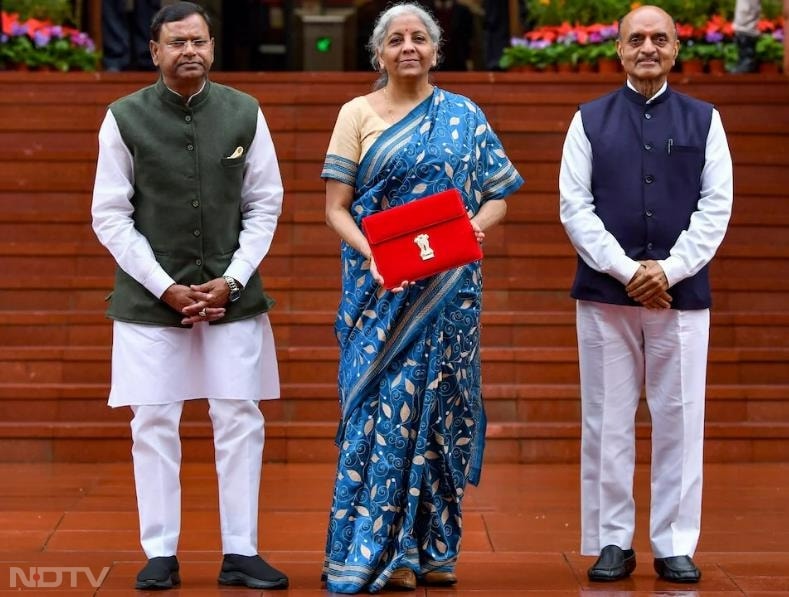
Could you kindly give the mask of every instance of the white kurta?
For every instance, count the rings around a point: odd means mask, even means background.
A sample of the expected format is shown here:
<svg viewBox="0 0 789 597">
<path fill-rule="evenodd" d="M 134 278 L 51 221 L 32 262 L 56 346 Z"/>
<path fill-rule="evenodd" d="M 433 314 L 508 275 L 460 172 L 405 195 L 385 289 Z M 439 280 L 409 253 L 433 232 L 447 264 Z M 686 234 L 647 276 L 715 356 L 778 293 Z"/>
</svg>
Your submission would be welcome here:
<svg viewBox="0 0 789 597">
<path fill-rule="evenodd" d="M 115 322 L 113 344 L 111 406 L 161 404 L 195 398 L 240 399 L 260 400 L 279 397 L 279 385 L 273 335 L 266 314 L 251 319 L 218 325 L 198 324 L 189 329 Z M 120 267 L 158 298 L 175 282 L 158 263 L 147 239 L 134 227 L 132 198 L 134 190 L 133 159 L 121 136 L 112 113 L 108 111 L 99 131 L 99 153 L 92 208 L 93 226 L 99 240 L 111 253 Z M 281 209 L 283 192 L 274 146 L 263 114 L 258 110 L 256 132 L 247 154 L 241 195 L 242 229 L 239 236 L 239 245 L 225 273 L 245 285 L 269 250 Z"/>
</svg>

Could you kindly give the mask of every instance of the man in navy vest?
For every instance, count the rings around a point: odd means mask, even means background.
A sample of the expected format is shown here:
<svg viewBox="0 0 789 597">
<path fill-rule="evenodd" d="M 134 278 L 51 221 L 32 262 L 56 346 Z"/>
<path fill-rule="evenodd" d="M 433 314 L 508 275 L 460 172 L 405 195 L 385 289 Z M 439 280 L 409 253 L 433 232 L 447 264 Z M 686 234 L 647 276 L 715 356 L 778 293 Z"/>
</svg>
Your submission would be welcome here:
<svg viewBox="0 0 789 597">
<path fill-rule="evenodd" d="M 269 250 L 281 210 L 283 190 L 272 139 L 256 98 L 208 79 L 214 56 L 214 40 L 205 10 L 189 1 L 164 6 L 152 20 L 150 52 L 161 76 L 156 83 L 111 103 L 99 132 L 99 152 L 92 208 L 94 231 L 118 263 L 108 316 L 114 320 L 110 407 L 131 407 L 132 450 L 142 546 L 149 561 L 137 576 L 136 589 L 169 589 L 181 583 L 176 553 L 180 534 L 181 507 L 179 422 L 185 401 L 207 397 L 214 438 L 223 560 L 217 582 L 259 589 L 285 589 L 289 578 L 258 556 L 258 505 L 265 423 L 257 401 L 279 397 L 279 382 L 273 335 L 267 313 L 273 303 L 264 291 L 258 267 Z"/>
<path fill-rule="evenodd" d="M 577 270 L 571 294 L 576 300 L 582 406 L 581 498 L 582 502 L 582 554 L 600 556 L 587 573 L 591 581 L 612 581 L 627 577 L 637 565 L 632 545 L 635 522 L 635 506 L 632 492 L 635 457 L 635 415 L 643 387 L 652 418 L 652 450 L 650 538 L 655 570 L 661 578 L 673 582 L 697 583 L 701 574 L 692 559 L 700 532 L 705 385 L 709 327 L 710 291 L 707 266 L 725 235 L 732 206 L 732 163 L 720 116 L 713 106 L 672 91 L 666 80 L 680 46 L 672 18 L 657 6 L 642 6 L 628 13 L 620 23 L 617 50 L 627 76 L 626 86 L 579 107 L 566 136 L 559 181 L 561 221 L 578 255 Z"/>
</svg>

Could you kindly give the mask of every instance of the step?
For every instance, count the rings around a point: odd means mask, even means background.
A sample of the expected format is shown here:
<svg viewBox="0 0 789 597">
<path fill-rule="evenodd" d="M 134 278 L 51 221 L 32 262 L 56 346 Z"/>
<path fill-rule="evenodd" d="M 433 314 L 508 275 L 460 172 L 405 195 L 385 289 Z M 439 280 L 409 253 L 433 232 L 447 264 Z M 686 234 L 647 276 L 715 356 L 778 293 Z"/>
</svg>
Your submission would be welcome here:
<svg viewBox="0 0 789 597">
<path fill-rule="evenodd" d="M 57 226 L 61 223 L 90 225 L 91 192 L 37 192 L 15 189 L 0 192 L 0 223 L 40 225 L 46 228 Z M 739 194 L 737 198 L 730 225 L 730 230 L 748 224 L 768 227 L 785 226 L 789 221 L 789 213 L 782 209 L 785 201 L 783 195 L 744 195 Z M 302 191 L 285 181 L 286 190 L 280 224 L 292 224 L 298 228 L 304 225 L 313 225 L 328 229 L 325 224 L 325 187 L 320 183 L 312 185 L 312 191 Z M 517 194 L 509 199 L 507 216 L 501 226 L 514 222 L 538 222 L 559 224 L 557 192 L 538 192 L 524 185 Z"/>
<path fill-rule="evenodd" d="M 97 242 L 87 211 L 77 217 L 70 213 L 47 214 L 45 222 L 29 214 L 5 213 L 0 219 L 0 236 L 3 240 L 0 250 L 2 256 L 62 255 L 87 256 L 110 256 Z M 558 217 L 558 205 L 548 212 L 510 210 L 505 221 L 488 232 L 484 247 L 486 257 L 505 256 L 514 244 L 512 239 L 529 239 L 521 252 L 534 248 L 552 253 L 573 254 Z M 762 214 L 743 214 L 732 221 L 717 260 L 736 256 L 773 257 L 785 257 L 789 228 L 789 215 L 769 216 Z M 279 223 L 270 254 L 274 256 L 289 255 L 295 256 L 338 255 L 339 237 L 326 226 L 323 212 L 300 214 L 298 218 L 286 207 Z M 519 196 L 509 204 L 523 202 Z"/>
<path fill-rule="evenodd" d="M 0 277 L 0 310 L 17 310 L 23 305 L 26 309 L 47 310 L 65 310 L 74 309 L 101 310 L 106 307 L 105 298 L 113 287 L 113 277 L 85 275 L 78 278 L 68 275 L 41 276 L 28 274 L 14 277 Z M 572 277 L 547 275 L 511 278 L 485 277 L 484 306 L 487 311 L 504 310 L 530 311 L 572 309 L 574 304 L 569 295 Z M 782 311 L 786 309 L 786 293 L 789 289 L 787 279 L 759 278 L 729 280 L 719 277 L 714 280 L 713 309 L 729 311 Z M 265 287 L 277 302 L 275 309 L 290 310 L 324 310 L 337 305 L 341 294 L 339 276 L 264 276 Z"/>
<path fill-rule="evenodd" d="M 129 419 L 125 409 L 112 409 L 107 406 L 109 383 L 81 384 L 35 383 L 0 383 L 0 421 L 104 422 Z M 493 422 L 516 422 L 545 423 L 578 422 L 580 418 L 580 391 L 577 383 L 537 384 L 484 383 L 482 391 L 489 420 Z M 789 384 L 732 384 L 707 386 L 706 421 L 716 423 L 789 422 Z M 262 409 L 268 421 L 316 422 L 335 422 L 339 416 L 338 393 L 335 382 L 319 383 L 283 383 L 281 400 L 262 402 Z M 183 421 L 205 420 L 206 410 L 204 406 L 196 410 L 185 410 Z M 636 418 L 643 423 L 649 421 L 648 409 L 643 397 Z"/>
<path fill-rule="evenodd" d="M 84 243 L 0 243 L 0 270 L 5 274 L 0 281 L 0 288 L 23 283 L 24 278 L 40 279 L 43 275 L 60 283 L 59 277 L 68 276 L 70 288 L 93 282 L 98 277 L 112 278 L 116 267 L 110 255 L 95 240 Z M 492 244 L 483 261 L 487 287 L 489 279 L 504 278 L 507 287 L 515 289 L 544 280 L 561 281 L 561 287 L 569 288 L 576 269 L 577 256 L 568 242 L 525 243 L 511 242 Z M 789 288 L 789 244 L 762 244 L 738 245 L 733 243 L 722 246 L 718 257 L 710 266 L 713 291 L 746 289 L 779 291 Z M 336 285 L 339 275 L 330 275 L 340 270 L 339 243 L 313 244 L 292 244 L 276 242 L 262 264 L 265 279 L 289 278 L 291 288 L 300 288 L 303 280 L 324 279 Z M 292 275 L 298 269 L 300 276 Z"/>
<path fill-rule="evenodd" d="M 91 161 L 48 161 L 44 171 L 40 163 L 20 161 L 0 161 L 0 191 L 6 192 L 16 190 L 22 187 L 34 192 L 91 192 L 95 174 L 95 163 Z M 734 184 L 735 196 L 742 194 L 781 194 L 784 189 L 781 176 L 786 167 L 782 164 L 756 163 L 738 165 Z M 532 191 L 555 192 L 557 187 L 558 164 L 556 160 L 542 162 L 517 164 L 519 171 L 528 182 Z M 317 159 L 308 162 L 294 161 L 279 163 L 282 180 L 289 181 L 316 178 L 313 189 L 324 183 L 318 178 L 324 159 Z M 68 113 L 67 118 L 75 117 Z M 4 125 L 0 121 L 0 129 Z"/>
<path fill-rule="evenodd" d="M 131 440 L 128 423 L 118 421 L 111 423 L 57 423 L 35 422 L 26 424 L 0 423 L 0 461 L 95 462 L 128 461 Z M 574 423 L 546 424 L 491 424 L 488 428 L 485 453 L 485 463 L 507 462 L 530 463 L 577 463 L 580 443 L 580 426 Z M 739 424 L 707 424 L 705 431 L 705 462 L 763 462 L 784 460 L 789 446 L 789 423 Z M 271 423 L 266 425 L 266 439 L 264 457 L 267 462 L 336 462 L 337 449 L 334 443 L 336 423 Z M 210 423 L 182 422 L 181 435 L 185 461 L 210 461 L 214 458 Z M 641 423 L 636 429 L 638 462 L 649 462 L 650 426 Z"/>
<path fill-rule="evenodd" d="M 13 346 L 57 346 L 110 345 L 113 326 L 102 311 L 7 311 L 0 311 L 0 345 Z M 575 316 L 571 302 L 563 302 L 565 311 L 484 311 L 482 317 L 482 338 L 484 346 L 531 346 L 568 347 L 576 345 Z M 789 312 L 745 312 L 733 313 L 714 310 L 712 314 L 711 342 L 712 346 L 789 347 Z M 298 346 L 337 346 L 334 331 L 335 311 L 294 311 L 275 309 L 270 314 L 277 347 Z"/>
<path fill-rule="evenodd" d="M 110 347 L 54 347 L 0 347 L 0 378 L 9 383 L 41 382 L 46 383 L 108 383 L 110 370 Z M 482 346 L 481 353 L 485 383 L 537 383 L 541 384 L 570 383 L 578 379 L 577 351 L 575 347 L 547 348 L 522 347 L 508 348 Z M 756 383 L 777 384 L 789 383 L 789 348 L 728 348 L 714 347 L 710 350 L 708 370 L 708 383 L 715 384 Z M 327 383 L 336 380 L 338 352 L 334 347 L 304 347 L 292 346 L 278 349 L 279 374 L 283 383 Z"/>
<path fill-rule="evenodd" d="M 53 111 L 62 112 L 62 106 L 42 108 L 32 119 L 27 108 L 24 112 L 26 116 L 13 123 L 0 121 L 0 162 L 95 162 L 97 158 L 97 132 L 100 120 L 96 120 L 96 110 L 82 106 L 76 109 L 87 115 L 89 126 L 83 124 L 74 130 L 38 129 L 41 124 L 51 118 L 53 128 L 66 126 Z M 511 160 L 521 166 L 533 162 L 555 162 L 561 153 L 567 128 L 574 111 L 575 105 L 496 106 L 496 126 Z M 724 110 L 723 115 L 732 154 L 738 167 L 748 164 L 789 165 L 789 155 L 775 149 L 775 125 L 782 125 L 772 120 L 767 124 L 762 117 L 762 106 L 736 106 Z M 331 129 L 326 125 L 334 120 L 337 110 L 336 106 L 328 106 L 288 127 L 286 122 L 294 117 L 279 108 L 270 109 L 268 116 L 279 162 L 323 162 Z M 270 120 L 282 114 L 288 114 L 284 119 Z M 9 117 L 13 117 L 15 108 L 11 105 Z M 297 126 L 310 127 L 300 131 Z"/>
<path fill-rule="evenodd" d="M 499 86 L 490 81 L 487 86 L 470 85 L 473 99 L 482 106 L 500 134 L 515 130 L 552 131 L 563 135 L 580 100 L 591 97 L 593 87 L 586 87 L 582 95 L 576 94 L 571 87 L 546 84 L 554 93 L 541 96 L 526 93 L 509 96 Z M 59 96 L 57 101 L 50 101 L 44 96 L 27 93 L 25 101 L 14 102 L 15 92 L 4 93 L 3 109 L 0 115 L 0 129 L 8 132 L 48 130 L 60 133 L 95 132 L 103 119 L 107 104 L 118 96 L 86 87 L 70 101 L 62 99 L 69 96 Z M 322 142 L 317 146 L 324 150 L 339 108 L 353 96 L 349 86 L 335 90 L 331 86 L 317 94 L 302 84 L 294 85 L 289 89 L 268 82 L 248 88 L 252 93 L 261 93 L 263 110 L 274 138 L 283 132 L 308 131 L 322 134 Z M 741 131 L 773 132 L 786 129 L 789 122 L 789 113 L 785 105 L 757 99 L 736 101 L 726 100 L 718 105 L 728 133 L 735 134 Z M 763 117 L 765 104 L 769 105 L 774 128 L 769 128 Z M 359 93 L 369 93 L 369 82 Z M 740 95 L 741 86 L 731 86 Z"/>
</svg>

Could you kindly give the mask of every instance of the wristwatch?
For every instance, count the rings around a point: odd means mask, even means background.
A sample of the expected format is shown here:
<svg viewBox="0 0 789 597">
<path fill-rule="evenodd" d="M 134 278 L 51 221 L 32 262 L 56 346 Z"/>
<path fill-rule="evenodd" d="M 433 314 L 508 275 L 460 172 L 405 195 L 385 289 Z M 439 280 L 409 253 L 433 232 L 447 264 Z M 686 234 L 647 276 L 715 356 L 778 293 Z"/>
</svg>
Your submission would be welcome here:
<svg viewBox="0 0 789 597">
<path fill-rule="evenodd" d="M 229 276 L 223 276 L 223 277 L 229 288 L 229 300 L 231 303 L 236 301 L 240 299 L 241 295 L 241 286 L 233 277 Z"/>
</svg>

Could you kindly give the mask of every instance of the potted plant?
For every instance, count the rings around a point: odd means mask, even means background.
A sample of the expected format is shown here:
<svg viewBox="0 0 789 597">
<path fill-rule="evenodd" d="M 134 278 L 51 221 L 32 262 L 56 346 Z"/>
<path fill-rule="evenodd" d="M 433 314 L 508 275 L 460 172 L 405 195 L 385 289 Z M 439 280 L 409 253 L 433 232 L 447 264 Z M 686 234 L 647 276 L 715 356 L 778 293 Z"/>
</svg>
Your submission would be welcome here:
<svg viewBox="0 0 789 597">
<path fill-rule="evenodd" d="M 499 61 L 499 65 L 503 70 L 518 71 L 534 71 L 535 50 L 526 43 L 519 43 L 523 40 L 513 40 L 514 45 L 504 49 L 501 57 Z"/>
<path fill-rule="evenodd" d="M 678 56 L 681 71 L 686 74 L 695 74 L 704 72 L 704 64 L 703 53 L 704 55 L 703 43 L 697 40 L 689 39 L 680 45 Z"/>
<path fill-rule="evenodd" d="M 55 69 L 63 71 L 76 70 L 93 71 L 98 67 L 100 55 L 95 49 L 94 43 L 87 34 L 72 28 L 34 19 L 22 21 L 17 14 L 2 13 L 2 34 L 0 46 L 0 61 L 6 68 L 50 70 Z"/>
<path fill-rule="evenodd" d="M 18 35 L 2 33 L 0 36 L 0 66 L 11 69 L 18 70 L 26 70 L 34 66 L 34 61 L 33 54 L 36 52 L 32 41 L 25 33 Z"/>
<path fill-rule="evenodd" d="M 551 42 L 546 40 L 537 40 L 529 42 L 530 47 L 533 51 L 532 58 L 532 65 L 535 70 L 542 71 L 554 70 L 557 59 L 557 50 Z"/>
<path fill-rule="evenodd" d="M 783 63 L 784 54 L 783 39 L 783 30 L 777 30 L 771 34 L 766 34 L 760 35 L 756 42 L 755 50 L 760 72 L 771 72 L 775 73 L 780 72 L 780 68 Z"/>
<path fill-rule="evenodd" d="M 619 57 L 617 53 L 615 40 L 611 39 L 595 44 L 590 47 L 589 54 L 594 60 L 597 65 L 598 72 L 603 73 L 612 73 L 619 72 L 621 65 Z"/>
<path fill-rule="evenodd" d="M 575 53 L 577 64 L 577 71 L 587 73 L 595 71 L 596 63 L 596 59 L 594 55 L 595 44 L 577 44 Z"/>
<path fill-rule="evenodd" d="M 577 44 L 571 43 L 557 42 L 546 48 L 545 51 L 550 58 L 551 63 L 556 65 L 557 72 L 572 72 L 576 70 L 577 63 L 578 59 Z"/>
</svg>

